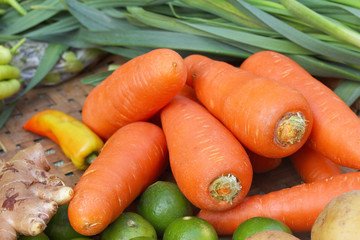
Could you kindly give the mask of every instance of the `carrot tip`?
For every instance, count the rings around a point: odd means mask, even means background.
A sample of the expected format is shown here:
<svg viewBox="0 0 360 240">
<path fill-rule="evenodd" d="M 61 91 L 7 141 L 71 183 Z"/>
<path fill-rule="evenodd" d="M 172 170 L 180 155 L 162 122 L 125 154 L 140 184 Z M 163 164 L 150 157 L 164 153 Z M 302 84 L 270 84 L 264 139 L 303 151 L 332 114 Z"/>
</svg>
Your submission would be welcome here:
<svg viewBox="0 0 360 240">
<path fill-rule="evenodd" d="M 276 128 L 276 135 L 275 133 L 276 138 L 275 140 L 279 143 L 284 146 L 291 144 L 294 144 L 301 141 L 305 133 L 306 128 L 307 124 L 306 125 L 306 120 L 301 112 L 298 112 L 294 113 L 288 113 L 283 116 L 279 121 Z"/>
<path fill-rule="evenodd" d="M 212 182 L 209 187 L 210 196 L 214 199 L 218 201 L 223 201 L 231 203 L 233 202 L 231 201 L 235 198 L 242 188 L 238 180 L 235 176 L 231 174 L 226 174 L 228 175 L 222 175 L 218 177 L 213 181 Z"/>
</svg>

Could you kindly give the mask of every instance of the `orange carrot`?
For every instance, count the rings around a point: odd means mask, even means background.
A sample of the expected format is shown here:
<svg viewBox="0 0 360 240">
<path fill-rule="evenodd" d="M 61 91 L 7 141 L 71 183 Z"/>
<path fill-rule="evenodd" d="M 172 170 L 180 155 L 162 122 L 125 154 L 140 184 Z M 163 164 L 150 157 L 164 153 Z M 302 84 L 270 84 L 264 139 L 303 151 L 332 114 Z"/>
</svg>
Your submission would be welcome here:
<svg viewBox="0 0 360 240">
<path fill-rule="evenodd" d="M 246 198 L 234 208 L 226 211 L 218 212 L 214 212 L 202 210 L 196 215 L 206 220 L 212 225 L 219 234 L 232 234 L 239 225 L 244 221 L 250 218 L 260 216 L 274 218 L 284 222 L 294 232 L 309 232 L 317 217 L 325 206 L 329 202 L 335 197 L 343 193 L 354 190 L 360 190 L 360 172 L 352 172 L 336 176 L 326 179 L 311 183 L 306 183 L 292 187 L 272 192 L 262 195 L 254 195 Z"/>
<path fill-rule="evenodd" d="M 253 170 L 254 173 L 264 173 L 272 170 L 278 167 L 282 162 L 282 158 L 268 158 L 257 154 L 247 149 L 245 150 L 247 151 Z"/>
<path fill-rule="evenodd" d="M 312 182 L 320 180 L 334 176 L 342 174 L 340 167 L 335 163 L 316 151 L 309 147 L 308 144 L 305 144 L 295 153 L 290 156 L 290 158 L 296 170 L 299 174 L 304 182 Z"/>
<path fill-rule="evenodd" d="M 200 102 L 232 132 L 246 148 L 260 155 L 270 158 L 281 158 L 289 155 L 297 150 L 304 144 L 310 133 L 312 125 L 312 114 L 306 100 L 299 91 L 281 82 L 258 77 L 251 73 L 240 69 L 221 61 L 216 61 L 201 55 L 192 55 L 185 58 L 185 63 L 188 69 L 188 83 L 193 85 L 197 96 Z"/>
<path fill-rule="evenodd" d="M 169 151 L 170 164 L 173 175 L 180 189 L 190 202 L 199 208 L 215 211 L 220 211 L 232 208 L 242 200 L 247 194 L 250 188 L 252 180 L 252 169 L 246 152 L 240 143 L 224 125 L 208 112 L 205 108 L 195 101 L 179 95 L 174 98 L 161 112 L 161 120 Z"/>
<path fill-rule="evenodd" d="M 186 84 L 185 84 L 181 91 L 177 94 L 184 96 L 193 100 L 197 102 L 198 102 L 198 100 L 196 96 L 195 90 L 190 86 Z"/>
<path fill-rule="evenodd" d="M 166 142 L 163 132 L 159 127 L 151 123 L 145 122 L 133 122 L 121 128 L 112 135 L 105 144 L 100 154 L 81 177 L 79 181 L 74 188 L 74 196 L 69 204 L 68 211 L 69 220 L 73 228 L 81 234 L 89 236 L 95 235 L 101 232 L 122 213 L 139 194 L 159 177 L 168 164 Z"/>
<path fill-rule="evenodd" d="M 313 114 L 314 122 L 312 131 L 309 140 L 311 147 L 336 163 L 343 166 L 360 169 L 360 119 L 334 92 L 312 76 L 296 62 L 285 56 L 279 53 L 268 51 L 263 51 L 254 54 L 245 60 L 242 64 L 240 68 L 251 72 L 261 77 L 266 77 L 284 82 L 294 87 L 304 95 L 310 105 Z"/>
<path fill-rule="evenodd" d="M 182 88 L 185 84 L 187 72 L 181 56 L 173 50 L 167 49 L 156 49 L 131 60 L 117 68 L 109 77 L 91 91 L 85 101 L 82 112 L 82 120 L 87 125 L 96 133 L 104 139 L 108 139 L 117 129 L 131 122 L 147 120 L 170 101 Z"/>
</svg>

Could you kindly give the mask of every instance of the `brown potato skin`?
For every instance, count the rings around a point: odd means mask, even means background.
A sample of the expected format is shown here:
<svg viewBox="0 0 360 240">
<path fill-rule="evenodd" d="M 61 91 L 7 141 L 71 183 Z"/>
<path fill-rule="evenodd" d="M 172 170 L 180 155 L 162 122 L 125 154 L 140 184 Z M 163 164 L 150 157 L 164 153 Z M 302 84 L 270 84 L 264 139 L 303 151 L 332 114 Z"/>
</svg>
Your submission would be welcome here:
<svg viewBox="0 0 360 240">
<path fill-rule="evenodd" d="M 319 215 L 312 228 L 311 233 L 311 239 L 314 240 L 340 240 L 338 239 L 347 240 L 351 240 L 358 239 L 360 235 L 360 190 L 355 190 L 340 195 L 331 200 L 322 211 Z"/>
<path fill-rule="evenodd" d="M 288 233 L 279 231 L 272 230 L 268 230 L 266 231 L 259 232 L 255 234 L 254 234 L 244 240 L 300 240 L 300 239 Z"/>
</svg>

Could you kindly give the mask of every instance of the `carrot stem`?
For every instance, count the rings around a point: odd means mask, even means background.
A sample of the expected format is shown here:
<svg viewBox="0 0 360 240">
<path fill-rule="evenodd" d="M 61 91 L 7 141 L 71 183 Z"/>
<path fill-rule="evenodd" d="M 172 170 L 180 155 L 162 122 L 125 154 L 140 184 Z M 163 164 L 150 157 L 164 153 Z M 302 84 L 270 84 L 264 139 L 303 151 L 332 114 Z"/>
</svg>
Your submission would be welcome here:
<svg viewBox="0 0 360 240">
<path fill-rule="evenodd" d="M 303 137 L 305 133 L 306 125 L 307 125 L 303 115 L 299 112 L 295 113 L 288 113 L 283 116 L 284 117 L 280 119 L 276 129 L 275 140 L 281 144 L 284 145 L 292 144 L 300 142 Z"/>
<path fill-rule="evenodd" d="M 232 199 L 234 199 L 240 191 L 242 187 L 239 181 L 234 175 L 230 173 L 226 175 L 222 175 L 218 177 L 210 184 L 209 189 L 209 190 L 211 197 L 218 201 L 225 201 L 231 203 L 232 203 Z"/>
</svg>

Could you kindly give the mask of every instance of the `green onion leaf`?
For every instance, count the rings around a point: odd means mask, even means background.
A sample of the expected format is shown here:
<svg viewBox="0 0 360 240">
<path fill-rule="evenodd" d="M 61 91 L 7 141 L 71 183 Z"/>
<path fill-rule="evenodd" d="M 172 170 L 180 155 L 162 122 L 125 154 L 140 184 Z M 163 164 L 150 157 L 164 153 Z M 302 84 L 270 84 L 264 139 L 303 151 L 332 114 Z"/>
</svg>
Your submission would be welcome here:
<svg viewBox="0 0 360 240">
<path fill-rule="evenodd" d="M 76 0 L 65 0 L 68 9 L 75 18 L 84 26 L 88 29 L 97 31 L 116 29 L 135 29 L 137 28 L 124 20 L 112 18 L 101 11 L 95 8 L 86 5 Z"/>
<path fill-rule="evenodd" d="M 93 74 L 82 79 L 81 80 L 80 82 L 85 85 L 89 85 L 96 86 L 105 79 L 109 76 L 110 76 L 113 71 L 103 71 L 105 72 L 101 72 Z"/>
<path fill-rule="evenodd" d="M 269 14 L 241 0 L 229 0 L 236 8 L 240 9 L 244 9 L 251 12 L 255 16 L 265 24 L 274 30 L 281 34 L 286 38 L 299 45 L 314 52 L 336 61 L 347 63 L 349 64 L 360 65 L 360 53 L 355 52 L 335 46 L 331 44 L 321 41 L 306 34 L 298 30 L 283 22 Z"/>
<path fill-rule="evenodd" d="M 17 21 L 13 22 L 8 26 L 4 28 L 0 31 L 1 34 L 17 34 L 29 29 L 47 20 L 56 14 L 63 9 L 63 5 L 57 0 L 47 0 L 42 4 L 48 6 L 56 7 L 57 10 L 44 10 L 36 9 L 28 12 L 25 16 L 19 17 L 18 17 Z"/>
<path fill-rule="evenodd" d="M 99 45 L 143 47 L 152 48 L 170 48 L 180 50 L 189 50 L 199 52 L 205 52 L 230 56 L 234 56 L 243 58 L 249 56 L 249 53 L 216 40 L 194 35 L 182 33 L 156 30 L 134 30 L 130 31 L 126 30 L 100 31 L 90 31 L 82 29 L 79 35 L 85 41 Z"/>
<path fill-rule="evenodd" d="M 344 80 L 344 81 L 341 82 L 334 91 L 348 106 L 351 106 L 360 96 L 360 82 L 357 82 Z"/>
</svg>

